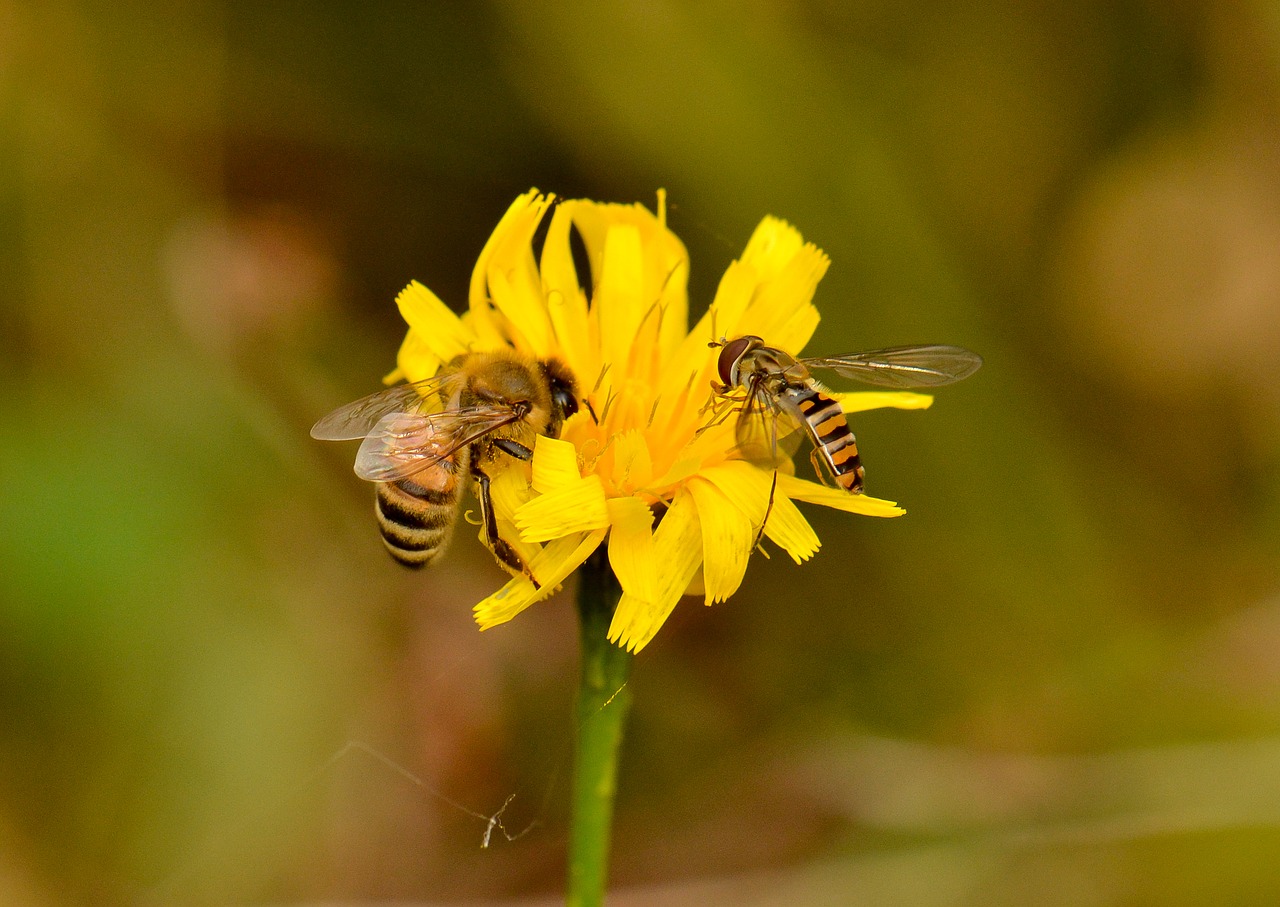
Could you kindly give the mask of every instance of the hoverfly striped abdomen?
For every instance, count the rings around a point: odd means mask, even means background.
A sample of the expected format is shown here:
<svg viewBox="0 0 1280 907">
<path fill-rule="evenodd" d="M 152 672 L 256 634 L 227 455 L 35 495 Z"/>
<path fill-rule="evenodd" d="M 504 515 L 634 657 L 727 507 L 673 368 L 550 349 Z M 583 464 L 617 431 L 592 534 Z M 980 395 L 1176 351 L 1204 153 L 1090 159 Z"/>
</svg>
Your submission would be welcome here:
<svg viewBox="0 0 1280 907">
<path fill-rule="evenodd" d="M 845 413 L 837 401 L 809 385 L 788 385 L 778 395 L 778 403 L 786 408 L 793 408 L 796 415 L 803 420 L 817 453 L 822 459 L 832 477 L 845 490 L 858 495 L 863 491 L 864 473 L 854 436 L 847 423 Z"/>
</svg>

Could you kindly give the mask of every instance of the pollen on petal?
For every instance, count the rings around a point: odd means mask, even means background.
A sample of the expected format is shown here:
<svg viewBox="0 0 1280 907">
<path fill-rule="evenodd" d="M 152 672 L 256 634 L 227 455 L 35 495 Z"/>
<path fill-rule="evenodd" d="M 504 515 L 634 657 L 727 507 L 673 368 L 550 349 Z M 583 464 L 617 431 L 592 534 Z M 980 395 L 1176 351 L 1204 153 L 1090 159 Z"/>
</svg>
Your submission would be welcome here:
<svg viewBox="0 0 1280 907">
<path fill-rule="evenodd" d="M 598 475 L 591 475 L 542 494 L 521 506 L 515 515 L 515 524 L 524 540 L 530 542 L 549 541 L 571 533 L 608 528 L 609 516 L 603 484 Z"/>
<path fill-rule="evenodd" d="M 904 391 L 857 391 L 831 394 L 840 404 L 846 414 L 881 408 L 893 408 L 913 410 L 929 408 L 934 400 L 933 395 Z"/>
<path fill-rule="evenodd" d="M 851 494 L 841 489 L 832 488 L 792 476 L 778 474 L 778 492 L 794 500 L 799 500 L 853 513 L 871 516 L 892 517 L 903 515 L 906 511 L 893 502 L 876 498 L 863 494 Z"/>
</svg>

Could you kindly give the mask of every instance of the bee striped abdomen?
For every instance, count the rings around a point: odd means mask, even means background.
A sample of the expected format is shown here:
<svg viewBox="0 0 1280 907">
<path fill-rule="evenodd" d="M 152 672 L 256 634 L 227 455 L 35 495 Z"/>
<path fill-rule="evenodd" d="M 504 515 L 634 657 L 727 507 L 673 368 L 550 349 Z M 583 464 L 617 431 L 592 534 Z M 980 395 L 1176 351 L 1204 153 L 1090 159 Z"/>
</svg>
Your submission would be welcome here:
<svg viewBox="0 0 1280 907">
<path fill-rule="evenodd" d="M 438 470 L 430 474 L 438 487 L 427 487 L 411 479 L 376 484 L 376 514 L 384 543 L 393 558 L 406 566 L 423 567 L 444 551 L 451 536 L 460 500 L 460 490 L 455 473 Z"/>
<path fill-rule="evenodd" d="M 837 401 L 808 386 L 795 386 L 786 388 L 784 394 L 797 409 L 820 455 L 838 484 L 851 493 L 862 493 L 865 474 L 858 453 L 855 437 L 848 426 L 844 412 Z"/>
</svg>

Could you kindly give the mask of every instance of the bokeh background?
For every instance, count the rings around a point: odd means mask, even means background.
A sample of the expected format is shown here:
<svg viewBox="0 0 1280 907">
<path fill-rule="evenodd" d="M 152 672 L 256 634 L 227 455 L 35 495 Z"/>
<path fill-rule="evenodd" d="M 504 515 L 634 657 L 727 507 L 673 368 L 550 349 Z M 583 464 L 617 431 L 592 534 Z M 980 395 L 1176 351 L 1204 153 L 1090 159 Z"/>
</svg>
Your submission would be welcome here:
<svg viewBox="0 0 1280 907">
<path fill-rule="evenodd" d="M 312 443 L 306 430 L 319 414 L 378 387 L 404 332 L 392 299 L 413 278 L 461 305 L 474 258 L 506 205 L 525 188 L 651 205 L 660 186 L 692 257 L 695 311 L 765 213 L 787 217 L 834 259 L 819 292 L 818 354 L 928 340 L 963 344 L 985 355 L 986 368 L 923 412 L 871 412 L 854 421 L 873 493 L 905 503 L 908 517 L 881 522 L 810 510 L 825 547 L 808 566 L 756 559 L 741 593 L 713 610 L 688 599 L 635 667 L 636 706 L 622 771 L 613 876 L 618 905 L 1060 905 L 1280 902 L 1280 7 L 1263 0 L 1153 0 L 491 4 L 174 2 L 157 4 L 0 0 L 0 904 L 555 903 L 562 884 L 576 642 L 569 594 L 482 636 L 469 610 L 503 578 L 466 534 L 430 573 L 402 572 L 382 553 L 350 446 Z"/>
</svg>

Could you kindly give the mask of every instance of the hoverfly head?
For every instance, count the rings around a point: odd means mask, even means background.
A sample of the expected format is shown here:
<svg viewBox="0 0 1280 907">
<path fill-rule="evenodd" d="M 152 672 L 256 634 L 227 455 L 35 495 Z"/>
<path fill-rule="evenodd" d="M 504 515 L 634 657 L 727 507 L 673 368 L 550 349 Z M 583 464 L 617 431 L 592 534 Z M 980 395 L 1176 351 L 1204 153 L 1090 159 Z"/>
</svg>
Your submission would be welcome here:
<svg viewBox="0 0 1280 907">
<path fill-rule="evenodd" d="M 750 352 L 763 346 L 763 340 L 759 337 L 752 335 L 746 335 L 730 341 L 720 341 L 721 351 L 719 355 L 717 366 L 720 379 L 723 385 L 730 387 L 740 386 L 742 378 L 741 364 L 744 357 Z"/>
</svg>

